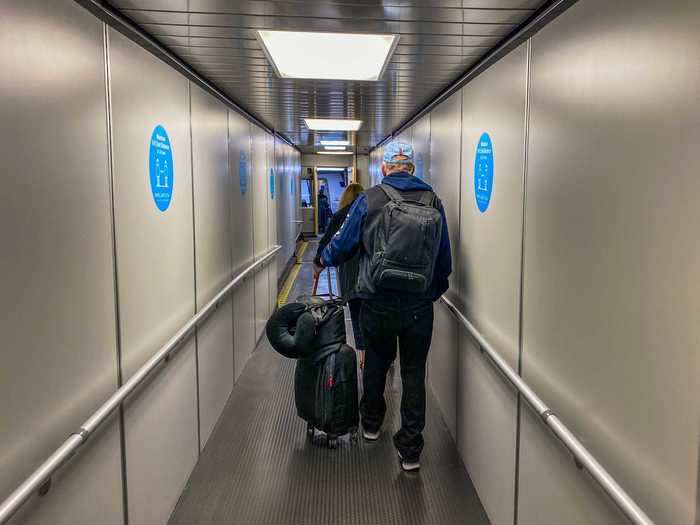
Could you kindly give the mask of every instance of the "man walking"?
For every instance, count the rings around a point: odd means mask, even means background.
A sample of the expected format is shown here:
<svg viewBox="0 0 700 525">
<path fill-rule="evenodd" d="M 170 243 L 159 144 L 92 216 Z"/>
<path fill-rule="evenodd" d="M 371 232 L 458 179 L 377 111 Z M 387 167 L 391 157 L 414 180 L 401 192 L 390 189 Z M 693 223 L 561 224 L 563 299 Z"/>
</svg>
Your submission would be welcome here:
<svg viewBox="0 0 700 525">
<path fill-rule="evenodd" d="M 414 176 L 414 158 L 412 146 L 401 142 L 391 142 L 385 149 L 381 168 L 384 178 L 381 184 L 369 189 L 355 201 L 343 225 L 322 254 L 322 266 L 337 266 L 360 251 L 360 273 L 357 285 L 357 295 L 364 299 L 360 319 L 367 346 L 363 375 L 364 391 L 360 406 L 364 438 L 370 442 L 379 439 L 386 408 L 384 392 L 387 373 L 396 355 L 398 338 L 403 389 L 401 404 L 401 428 L 393 437 L 404 471 L 419 470 L 422 449 L 426 399 L 425 382 L 426 362 L 433 332 L 433 303 L 449 288 L 448 277 L 451 272 L 451 255 L 448 231 L 443 206 L 429 185 Z"/>
<path fill-rule="evenodd" d="M 319 227 L 319 233 L 325 233 L 326 228 L 332 214 L 329 199 L 325 192 L 325 188 L 322 186 L 319 190 L 317 198 L 318 207 Z"/>
</svg>

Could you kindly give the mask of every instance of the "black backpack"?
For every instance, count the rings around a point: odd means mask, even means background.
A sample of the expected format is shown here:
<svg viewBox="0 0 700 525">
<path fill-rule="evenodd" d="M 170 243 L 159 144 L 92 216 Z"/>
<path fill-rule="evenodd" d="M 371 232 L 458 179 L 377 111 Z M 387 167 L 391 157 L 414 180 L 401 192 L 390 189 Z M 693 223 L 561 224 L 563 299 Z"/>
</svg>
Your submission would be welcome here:
<svg viewBox="0 0 700 525">
<path fill-rule="evenodd" d="M 423 191 L 418 200 L 405 198 L 399 191 L 385 184 L 378 185 L 390 200 L 384 207 L 375 232 L 374 251 L 370 263 L 370 274 L 373 284 L 379 289 L 407 292 L 415 294 L 424 294 L 431 285 L 442 232 L 442 216 L 436 205 L 438 197 L 431 191 Z"/>
</svg>

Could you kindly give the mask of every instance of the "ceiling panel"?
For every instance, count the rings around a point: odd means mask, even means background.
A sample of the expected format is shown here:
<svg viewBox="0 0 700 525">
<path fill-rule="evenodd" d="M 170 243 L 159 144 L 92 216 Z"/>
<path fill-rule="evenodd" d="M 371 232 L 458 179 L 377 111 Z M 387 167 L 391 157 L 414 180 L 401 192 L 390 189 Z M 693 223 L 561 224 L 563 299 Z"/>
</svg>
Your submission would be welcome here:
<svg viewBox="0 0 700 525">
<path fill-rule="evenodd" d="M 113 0 L 111 4 L 241 105 L 273 128 L 285 134 L 304 151 L 312 151 L 315 137 L 304 125 L 303 118 L 356 118 L 364 120 L 363 126 L 356 136 L 358 150 L 364 152 L 396 128 L 455 80 L 481 57 L 544 4 L 545 0 L 255 0 L 245 1 L 219 0 Z M 400 40 L 383 76 L 378 82 L 282 79 L 277 77 L 256 37 L 258 29 L 400 34 Z"/>
</svg>

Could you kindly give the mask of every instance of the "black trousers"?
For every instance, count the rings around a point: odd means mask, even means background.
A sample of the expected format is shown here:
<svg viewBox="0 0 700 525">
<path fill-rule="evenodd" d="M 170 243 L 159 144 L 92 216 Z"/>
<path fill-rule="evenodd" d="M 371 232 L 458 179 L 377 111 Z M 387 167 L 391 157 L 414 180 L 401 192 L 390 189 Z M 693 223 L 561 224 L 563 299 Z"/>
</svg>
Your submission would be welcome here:
<svg viewBox="0 0 700 525">
<path fill-rule="evenodd" d="M 363 376 L 364 391 L 360 406 L 363 425 L 366 430 L 373 432 L 380 428 L 386 412 L 384 393 L 387 373 L 397 354 L 397 339 L 400 353 L 400 365 L 403 390 L 401 402 L 401 428 L 394 436 L 394 444 L 405 460 L 418 460 L 424 445 L 422 434 L 425 424 L 426 395 L 425 384 L 426 362 L 431 342 L 433 329 L 433 303 L 427 300 L 405 300 L 393 298 L 389 300 L 367 300 L 362 302 L 361 323 L 367 346 Z"/>
<path fill-rule="evenodd" d="M 355 298 L 349 300 L 348 304 L 350 312 L 356 350 L 366 350 L 366 344 L 363 332 L 361 326 L 361 311 L 362 299 Z"/>
</svg>

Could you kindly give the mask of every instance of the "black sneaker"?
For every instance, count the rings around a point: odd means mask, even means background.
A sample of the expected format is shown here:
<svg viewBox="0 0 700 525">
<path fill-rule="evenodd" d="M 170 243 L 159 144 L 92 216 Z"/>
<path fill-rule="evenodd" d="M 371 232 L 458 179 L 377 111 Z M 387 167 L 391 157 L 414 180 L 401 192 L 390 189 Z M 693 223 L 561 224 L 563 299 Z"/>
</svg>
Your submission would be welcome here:
<svg viewBox="0 0 700 525">
<path fill-rule="evenodd" d="M 375 432 L 371 432 L 365 429 L 363 429 L 363 436 L 365 440 L 370 441 L 376 441 L 379 439 L 380 435 L 380 431 L 378 430 Z"/>
<path fill-rule="evenodd" d="M 400 452 L 397 450 L 398 457 L 399 457 L 402 469 L 407 472 L 412 472 L 420 470 L 420 462 L 417 460 L 412 461 L 404 459 Z"/>
</svg>

